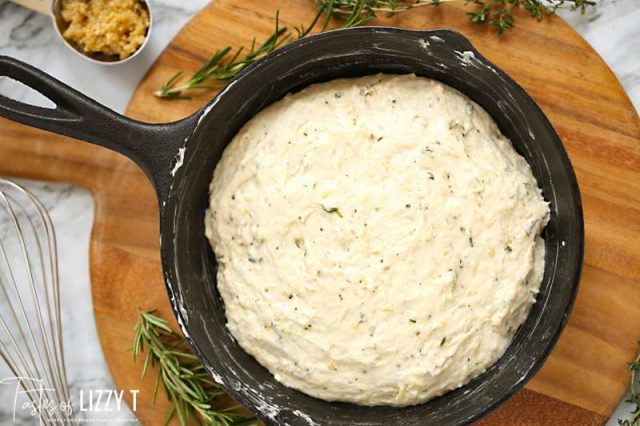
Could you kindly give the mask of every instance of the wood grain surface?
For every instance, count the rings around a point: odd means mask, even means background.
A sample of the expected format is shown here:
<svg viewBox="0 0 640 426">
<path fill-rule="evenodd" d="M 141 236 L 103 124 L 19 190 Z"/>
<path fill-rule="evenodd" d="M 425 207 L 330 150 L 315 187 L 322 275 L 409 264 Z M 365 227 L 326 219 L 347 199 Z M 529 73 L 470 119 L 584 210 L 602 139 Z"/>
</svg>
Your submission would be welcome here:
<svg viewBox="0 0 640 426">
<path fill-rule="evenodd" d="M 640 315 L 636 314 L 640 301 L 640 119 L 614 75 L 592 48 L 560 18 L 537 22 L 517 13 L 518 27 L 503 38 L 494 37 L 491 29 L 470 24 L 462 5 L 442 6 L 414 11 L 373 22 L 412 28 L 453 28 L 468 37 L 482 54 L 506 71 L 531 94 L 551 120 L 562 139 L 578 176 L 584 206 L 586 239 L 585 262 L 580 290 L 569 324 L 545 365 L 523 390 L 479 423 L 484 424 L 536 425 L 603 424 L 624 394 L 628 361 L 634 357 L 640 335 Z M 96 204 L 96 217 L 91 242 L 91 271 L 93 300 L 99 337 L 116 384 L 121 389 L 141 389 L 136 414 L 145 425 L 162 424 L 168 405 L 161 396 L 156 407 L 151 404 L 152 379 L 140 381 L 140 366 L 133 365 L 129 351 L 138 308 L 159 308 L 161 315 L 172 318 L 162 278 L 159 251 L 157 203 L 150 183 L 132 162 L 116 153 L 0 119 L 0 174 L 78 184 L 91 190 Z M 190 101 L 165 101 L 154 98 L 152 93 L 178 70 L 195 71 L 218 47 L 249 45 L 254 34 L 260 42 L 271 32 L 277 8 L 285 24 L 296 25 L 309 22 L 314 12 L 312 0 L 216 0 L 191 21 L 172 42 L 140 84 L 127 110 L 130 117 L 151 122 L 163 122 L 181 118 L 200 108 L 213 96 L 205 92 Z"/>
</svg>

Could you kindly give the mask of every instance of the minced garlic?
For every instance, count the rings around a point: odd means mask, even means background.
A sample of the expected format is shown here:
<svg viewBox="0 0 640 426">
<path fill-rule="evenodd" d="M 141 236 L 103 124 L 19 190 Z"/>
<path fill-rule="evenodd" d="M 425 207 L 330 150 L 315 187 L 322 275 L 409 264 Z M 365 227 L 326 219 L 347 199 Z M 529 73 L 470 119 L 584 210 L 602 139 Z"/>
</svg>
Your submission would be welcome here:
<svg viewBox="0 0 640 426">
<path fill-rule="evenodd" d="M 125 59 L 137 51 L 144 42 L 150 22 L 149 13 L 139 0 L 63 0 L 61 13 L 63 18 L 69 25 L 62 35 L 66 40 L 77 45 L 87 53 L 101 53 L 107 55 L 116 55 L 121 59 Z"/>
</svg>

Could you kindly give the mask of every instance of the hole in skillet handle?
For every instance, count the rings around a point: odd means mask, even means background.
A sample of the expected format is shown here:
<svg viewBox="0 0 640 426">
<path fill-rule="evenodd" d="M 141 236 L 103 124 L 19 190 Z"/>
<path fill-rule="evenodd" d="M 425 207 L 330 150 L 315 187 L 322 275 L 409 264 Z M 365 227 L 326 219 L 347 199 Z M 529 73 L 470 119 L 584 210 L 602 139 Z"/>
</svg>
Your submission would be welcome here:
<svg viewBox="0 0 640 426">
<path fill-rule="evenodd" d="M 267 424 L 310 424 L 307 419 L 318 424 L 355 425 L 397 424 L 411 425 L 434 424 L 459 424 L 473 421 L 500 405 L 534 375 L 550 352 L 567 320 L 577 289 L 582 258 L 583 233 L 581 204 L 575 176 L 558 136 L 534 101 L 509 77 L 481 56 L 463 36 L 448 30 L 416 31 L 379 27 L 361 27 L 323 33 L 291 43 L 243 71 L 210 105 L 215 105 L 214 111 L 202 120 L 190 141 L 184 166 L 178 171 L 163 225 L 162 255 L 169 292 L 177 318 L 191 345 L 209 371 L 237 401 L 258 414 Z M 286 95 L 313 84 L 334 79 L 381 73 L 412 73 L 441 81 L 457 89 L 482 106 L 497 122 L 503 133 L 512 140 L 517 151 L 527 159 L 552 209 L 548 233 L 545 274 L 538 300 L 504 356 L 485 372 L 463 387 L 423 404 L 412 407 L 368 407 L 321 401 L 284 386 L 237 344 L 227 329 L 223 303 L 217 290 L 215 261 L 204 235 L 204 213 L 207 206 L 209 185 L 216 165 L 224 149 L 244 124 L 264 108 Z"/>
<path fill-rule="evenodd" d="M 0 77 L 0 93 L 9 93 L 9 98 L 29 105 L 49 109 L 55 109 L 56 105 L 49 99 L 40 93 L 19 82 L 8 77 Z"/>
<path fill-rule="evenodd" d="M 195 128 L 200 112 L 177 122 L 162 124 L 147 124 L 127 118 L 107 108 L 36 68 L 16 59 L 0 55 L 0 77 L 6 77 L 16 81 L 39 93 L 54 104 L 56 108 L 49 108 L 31 105 L 10 98 L 0 93 L 0 116 L 16 122 L 95 144 L 123 154 L 131 159 L 140 166 L 155 186 L 161 207 L 166 198 L 173 178 L 171 171 L 179 151 Z"/>
</svg>

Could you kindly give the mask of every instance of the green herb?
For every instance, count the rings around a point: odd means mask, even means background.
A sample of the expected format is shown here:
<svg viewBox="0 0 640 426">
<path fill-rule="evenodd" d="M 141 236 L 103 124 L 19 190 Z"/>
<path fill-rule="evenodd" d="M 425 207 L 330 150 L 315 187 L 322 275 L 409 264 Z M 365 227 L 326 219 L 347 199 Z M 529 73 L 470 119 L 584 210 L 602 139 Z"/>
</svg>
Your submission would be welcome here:
<svg viewBox="0 0 640 426">
<path fill-rule="evenodd" d="M 343 17 L 350 26 L 360 25 L 376 17 L 379 12 L 389 15 L 424 6 L 436 6 L 443 3 L 462 2 L 473 7 L 473 11 L 466 12 L 472 22 L 480 24 L 491 24 L 495 29 L 497 34 L 501 34 L 506 30 L 513 28 L 515 21 L 512 11 L 518 8 L 524 8 L 535 20 L 541 20 L 545 17 L 554 13 L 559 9 L 567 9 L 573 11 L 585 12 L 587 7 L 595 5 L 596 0 L 316 0 L 320 8 L 326 8 L 331 3 L 331 14 Z"/>
<path fill-rule="evenodd" d="M 316 27 L 324 14 L 324 18 L 320 31 L 325 30 L 332 15 L 330 11 L 333 7 L 333 0 L 328 0 L 325 6 L 319 8 L 317 13 L 308 27 L 301 26 L 295 27 L 293 32 L 287 27 L 280 26 L 279 15 L 279 9 L 276 13 L 274 31 L 260 46 L 256 46 L 256 39 L 254 38 L 250 48 L 246 49 L 242 47 L 238 49 L 228 58 L 233 49 L 229 46 L 219 50 L 194 74 L 186 82 L 178 83 L 184 72 L 180 71 L 172 77 L 154 94 L 158 97 L 168 99 L 190 99 L 189 95 L 185 94 L 186 91 L 201 90 L 216 90 L 225 86 L 227 82 L 244 69 L 291 40 L 304 38 Z M 344 27 L 349 26 L 345 23 Z"/>
<path fill-rule="evenodd" d="M 176 415 L 181 426 L 186 426 L 192 418 L 199 424 L 226 426 L 254 425 L 258 422 L 254 416 L 237 412 L 239 406 L 219 408 L 224 403 L 225 393 L 210 377 L 207 371 L 194 354 L 190 352 L 184 338 L 170 329 L 166 320 L 155 315 L 156 311 L 139 311 L 139 316 L 135 328 L 135 336 L 132 350 L 134 362 L 144 353 L 142 377 L 146 376 L 149 366 L 157 366 L 157 373 L 154 386 L 153 401 L 155 405 L 161 382 L 172 405 L 165 419 L 167 425 Z"/>
<path fill-rule="evenodd" d="M 442 339 L 440 343 L 440 346 L 443 346 L 444 345 L 446 341 L 446 337 L 442 338 Z"/>
<path fill-rule="evenodd" d="M 626 402 L 630 403 L 634 405 L 630 418 L 622 420 L 623 419 L 618 419 L 618 424 L 622 426 L 640 426 L 640 391 L 637 379 L 637 374 L 640 370 L 640 352 L 633 362 L 629 363 L 628 370 L 629 368 L 630 396 Z"/>
<path fill-rule="evenodd" d="M 416 319 L 409 319 L 409 323 L 410 322 L 415 324 L 417 322 Z"/>
<path fill-rule="evenodd" d="M 342 218 L 343 217 L 338 207 L 332 207 L 328 208 L 323 205 L 322 204 L 322 209 L 327 213 L 331 214 L 334 213 L 338 215 L 338 216 Z"/>
<path fill-rule="evenodd" d="M 228 81 L 245 68 L 267 54 L 281 46 L 291 35 L 286 28 L 279 25 L 279 17 L 277 12 L 275 24 L 275 29 L 271 36 L 257 48 L 254 40 L 251 47 L 246 54 L 242 55 L 244 48 L 238 49 L 229 60 L 223 61 L 232 50 L 230 45 L 218 51 L 192 76 L 184 83 L 177 85 L 178 81 L 184 72 L 179 71 L 171 78 L 155 93 L 156 97 L 175 99 L 191 99 L 183 93 L 188 90 L 216 90 L 222 88 Z"/>
<path fill-rule="evenodd" d="M 378 13 L 392 14 L 424 6 L 436 6 L 440 4 L 458 1 L 473 7 L 467 14 L 473 23 L 493 25 L 499 35 L 514 26 L 515 19 L 512 13 L 513 9 L 524 8 L 534 19 L 541 20 L 561 8 L 584 13 L 587 7 L 596 5 L 596 0 L 315 0 L 318 10 L 311 23 L 306 27 L 302 26 L 294 27 L 292 32 L 288 27 L 279 26 L 279 11 L 276 12 L 274 32 L 261 44 L 257 47 L 255 37 L 249 49 L 241 47 L 233 53 L 230 45 L 219 50 L 195 73 L 185 81 L 182 81 L 183 74 L 181 70 L 174 75 L 158 90 L 154 93 L 157 97 L 167 99 L 190 99 L 189 91 L 216 90 L 223 87 L 242 70 L 292 40 L 304 38 L 323 21 L 319 31 L 325 31 L 332 16 L 342 18 L 341 28 L 348 28 L 358 26 L 376 17 Z"/>
</svg>

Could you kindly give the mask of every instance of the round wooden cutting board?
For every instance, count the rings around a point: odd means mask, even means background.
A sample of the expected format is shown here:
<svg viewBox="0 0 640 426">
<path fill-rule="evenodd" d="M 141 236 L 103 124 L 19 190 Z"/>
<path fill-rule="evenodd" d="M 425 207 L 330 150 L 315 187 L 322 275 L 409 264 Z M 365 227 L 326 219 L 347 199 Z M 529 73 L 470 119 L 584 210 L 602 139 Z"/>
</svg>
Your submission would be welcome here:
<svg viewBox="0 0 640 426">
<path fill-rule="evenodd" d="M 551 120 L 562 139 L 576 171 L 583 197 L 586 233 L 585 263 L 578 298 L 568 325 L 552 355 L 534 379 L 504 405 L 480 422 L 486 424 L 601 424 L 609 417 L 625 391 L 628 362 L 634 357 L 640 335 L 640 215 L 640 119 L 614 75 L 590 46 L 558 17 L 539 22 L 517 13 L 517 28 L 499 39 L 490 28 L 471 24 L 461 4 L 423 8 L 373 22 L 418 29 L 453 28 L 468 37 L 482 54 L 506 71 L 531 94 Z M 91 241 L 91 269 L 94 308 L 100 340 L 117 387 L 124 389 L 140 389 L 136 415 L 146 425 L 162 424 L 168 405 L 161 395 L 155 408 L 151 402 L 153 375 L 141 383 L 141 366 L 132 364 L 130 348 L 138 309 L 158 308 L 161 315 L 173 319 L 163 282 L 160 263 L 157 203 L 150 183 L 133 163 L 119 154 L 0 119 L 0 158 L 13 160 L 0 162 L 0 174 L 74 183 L 90 188 L 96 200 L 96 220 Z M 314 13 L 313 0 L 216 0 L 191 21 L 172 42 L 140 84 L 127 110 L 130 117 L 151 122 L 163 122 L 182 118 L 205 104 L 214 93 L 202 93 L 190 101 L 168 101 L 155 98 L 152 93 L 177 71 L 193 72 L 219 48 L 249 46 L 254 35 L 259 43 L 271 33 L 277 8 L 284 25 L 308 24 Z"/>
</svg>

